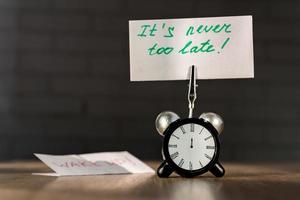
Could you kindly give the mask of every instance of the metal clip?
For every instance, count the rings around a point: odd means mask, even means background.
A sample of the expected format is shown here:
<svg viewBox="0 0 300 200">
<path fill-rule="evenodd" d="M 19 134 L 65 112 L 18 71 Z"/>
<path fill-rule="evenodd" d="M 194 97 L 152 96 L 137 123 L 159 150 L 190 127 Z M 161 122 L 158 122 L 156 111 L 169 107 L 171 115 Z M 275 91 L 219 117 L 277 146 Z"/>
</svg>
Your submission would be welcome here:
<svg viewBox="0 0 300 200">
<path fill-rule="evenodd" d="M 194 103 L 197 97 L 196 90 L 197 85 L 196 84 L 196 79 L 197 79 L 196 77 L 197 73 L 196 68 L 193 64 L 190 69 L 190 74 L 189 87 L 188 94 L 189 110 L 189 118 L 192 118 L 193 116 Z"/>
</svg>

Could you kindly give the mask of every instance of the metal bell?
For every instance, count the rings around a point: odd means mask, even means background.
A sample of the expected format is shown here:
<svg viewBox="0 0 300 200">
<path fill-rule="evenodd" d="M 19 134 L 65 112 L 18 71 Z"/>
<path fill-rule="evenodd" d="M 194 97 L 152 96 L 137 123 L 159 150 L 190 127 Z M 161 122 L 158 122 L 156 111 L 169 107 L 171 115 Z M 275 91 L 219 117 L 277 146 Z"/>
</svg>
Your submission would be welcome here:
<svg viewBox="0 0 300 200">
<path fill-rule="evenodd" d="M 155 122 L 156 128 L 159 134 L 163 136 L 164 131 L 167 129 L 170 124 L 180 118 L 177 114 L 171 111 L 163 111 L 165 112 L 161 112 L 157 117 Z"/>
<path fill-rule="evenodd" d="M 201 118 L 205 121 L 210 122 L 213 126 L 218 132 L 219 136 L 220 135 L 224 128 L 224 123 L 222 118 L 217 114 L 212 112 L 207 112 L 209 113 L 202 113 L 199 118 Z"/>
</svg>

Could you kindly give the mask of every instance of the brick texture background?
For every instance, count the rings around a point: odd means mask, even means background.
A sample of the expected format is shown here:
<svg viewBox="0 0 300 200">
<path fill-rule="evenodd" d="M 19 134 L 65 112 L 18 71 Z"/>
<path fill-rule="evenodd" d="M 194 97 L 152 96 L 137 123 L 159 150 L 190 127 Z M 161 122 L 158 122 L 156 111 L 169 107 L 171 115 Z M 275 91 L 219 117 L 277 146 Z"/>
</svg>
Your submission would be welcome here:
<svg viewBox="0 0 300 200">
<path fill-rule="evenodd" d="M 238 161 L 276 161 L 300 160 L 300 82 L 299 78 L 300 68 L 300 0 L 270 1 L 254 0 L 243 1 L 237 0 L 227 1 L 223 0 L 211 1 L 187 0 L 178 1 L 164 0 L 141 1 L 135 0 L 0 0 L 0 160 L 33 158 L 32 152 L 60 154 L 116 150 L 127 150 L 144 159 L 160 159 L 161 139 L 155 130 L 154 123 L 157 114 L 164 110 L 174 110 L 181 116 L 187 116 L 186 87 L 187 83 L 182 81 L 172 82 L 129 83 L 128 20 L 135 19 L 193 17 L 243 15 L 254 15 L 255 80 L 213 80 L 199 81 L 197 106 L 195 113 L 199 114 L 206 111 L 215 111 L 225 118 L 225 131 L 221 137 L 222 145 L 221 159 L 225 160 Z"/>
</svg>

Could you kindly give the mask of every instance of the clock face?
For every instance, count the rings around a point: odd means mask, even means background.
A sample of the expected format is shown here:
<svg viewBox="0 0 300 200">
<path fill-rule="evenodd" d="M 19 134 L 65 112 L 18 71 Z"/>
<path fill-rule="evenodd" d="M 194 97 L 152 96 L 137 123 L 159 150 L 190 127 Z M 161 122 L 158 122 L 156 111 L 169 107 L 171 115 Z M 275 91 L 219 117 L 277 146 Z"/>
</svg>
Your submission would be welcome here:
<svg viewBox="0 0 300 200">
<path fill-rule="evenodd" d="M 210 131 L 202 125 L 195 123 L 185 123 L 176 128 L 170 136 L 168 143 L 168 150 L 171 160 L 179 167 L 185 170 L 191 170 L 189 171 L 198 170 L 204 168 L 212 161 L 215 155 L 217 147 L 216 146 L 216 142 L 214 137 Z"/>
</svg>

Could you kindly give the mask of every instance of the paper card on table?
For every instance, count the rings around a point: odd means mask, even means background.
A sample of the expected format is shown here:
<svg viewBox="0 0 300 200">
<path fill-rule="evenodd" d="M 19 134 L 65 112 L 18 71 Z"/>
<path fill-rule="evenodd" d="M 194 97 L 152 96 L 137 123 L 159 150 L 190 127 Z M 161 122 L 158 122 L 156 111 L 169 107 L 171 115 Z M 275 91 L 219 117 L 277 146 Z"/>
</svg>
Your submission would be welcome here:
<svg viewBox="0 0 300 200">
<path fill-rule="evenodd" d="M 216 79 L 239 78 L 254 78 L 254 72 L 252 17 L 253 16 L 233 16 L 231 17 L 190 18 L 179 19 L 141 20 L 129 21 L 130 69 L 130 77 L 131 81 L 175 80 L 183 80 L 188 79 L 188 70 L 191 65 L 197 66 L 197 79 Z"/>
<path fill-rule="evenodd" d="M 33 154 L 37 157 L 42 161 L 49 167 L 57 173 L 34 173 L 35 175 L 58 176 L 86 175 L 116 174 L 139 173 L 154 173 L 153 169 L 148 166 L 137 158 L 132 155 L 129 152 L 124 151 L 120 152 L 108 152 L 96 153 L 73 155 L 57 155 L 37 154 Z"/>
</svg>

